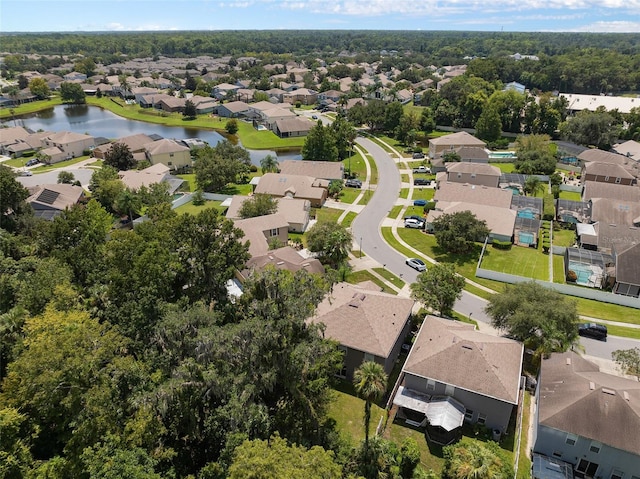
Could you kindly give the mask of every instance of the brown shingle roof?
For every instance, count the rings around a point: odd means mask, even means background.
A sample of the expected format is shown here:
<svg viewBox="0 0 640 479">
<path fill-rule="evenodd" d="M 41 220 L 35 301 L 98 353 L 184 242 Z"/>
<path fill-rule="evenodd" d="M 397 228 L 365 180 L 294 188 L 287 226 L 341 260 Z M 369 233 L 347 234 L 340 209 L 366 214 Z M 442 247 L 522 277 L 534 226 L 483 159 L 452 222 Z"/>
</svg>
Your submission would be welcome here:
<svg viewBox="0 0 640 479">
<path fill-rule="evenodd" d="M 483 147 L 487 144 L 485 142 L 464 131 L 454 133 L 430 140 L 434 145 L 441 145 L 464 146 L 479 146 Z"/>
<path fill-rule="evenodd" d="M 316 316 L 309 320 L 317 323 L 321 322 L 326 325 L 325 336 L 332 339 L 349 348 L 369 353 L 379 357 L 387 358 L 395 345 L 410 315 L 414 301 L 407 298 L 402 298 L 383 292 L 366 290 L 347 283 L 339 283 L 334 286 L 332 291 L 317 308 Z"/>
<path fill-rule="evenodd" d="M 452 214 L 465 211 L 469 211 L 476 216 L 477 219 L 486 222 L 487 226 L 492 233 L 509 237 L 513 235 L 517 215 L 517 211 L 507 208 L 500 208 L 496 207 L 488 208 L 485 206 L 471 203 L 457 202 L 450 203 L 446 202 L 438 202 L 438 210 L 430 210 L 426 221 L 430 223 L 444 214 Z"/>
<path fill-rule="evenodd" d="M 300 198 L 323 200 L 325 192 L 324 188 L 318 186 L 317 180 L 313 177 L 298 175 L 285 175 L 274 173 L 267 173 L 261 177 L 259 182 L 255 189 L 255 193 L 261 193 L 270 194 L 276 196 L 285 196 L 290 193 L 293 197 Z"/>
<path fill-rule="evenodd" d="M 523 344 L 509 339 L 485 334 L 475 330 L 473 325 L 427 315 L 404 366 L 406 373 L 434 380 L 513 404 L 517 404 L 523 353 Z"/>
<path fill-rule="evenodd" d="M 571 351 L 564 353 L 555 353 L 549 358 L 542 361 L 540 381 L 539 406 L 539 424 L 601 442 L 610 446 L 640 455 L 640 382 L 599 372 L 599 367 Z"/>
<path fill-rule="evenodd" d="M 494 166 L 488 164 L 467 162 L 456 162 L 454 163 L 447 163 L 446 166 L 448 172 L 457 173 L 466 173 L 482 175 L 489 176 L 495 176 L 500 177 L 501 173 L 500 169 Z"/>
<path fill-rule="evenodd" d="M 593 198 L 607 198 L 633 202 L 640 202 L 640 187 L 591 181 L 586 181 L 584 185 L 583 196 L 583 201 L 588 201 Z"/>
<path fill-rule="evenodd" d="M 330 179 L 343 179 L 344 165 L 340 162 L 318 161 L 296 160 L 284 160 L 279 164 L 280 174 L 300 175 L 309 176 L 317 178 Z"/>
<path fill-rule="evenodd" d="M 616 264 L 616 280 L 621 283 L 637 285 L 640 285 L 640 242 L 618 252 Z"/>
<path fill-rule="evenodd" d="M 585 173 L 587 174 L 607 177 L 629 179 L 633 179 L 636 177 L 630 173 L 621 165 L 613 163 L 590 162 L 585 165 Z"/>
</svg>

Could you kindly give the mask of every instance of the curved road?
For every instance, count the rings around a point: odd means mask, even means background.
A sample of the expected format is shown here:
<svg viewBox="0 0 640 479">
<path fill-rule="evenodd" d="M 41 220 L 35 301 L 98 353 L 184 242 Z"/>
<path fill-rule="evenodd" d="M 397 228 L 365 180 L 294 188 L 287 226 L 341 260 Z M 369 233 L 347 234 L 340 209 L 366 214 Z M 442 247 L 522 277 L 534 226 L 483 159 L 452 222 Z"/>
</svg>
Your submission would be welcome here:
<svg viewBox="0 0 640 479">
<path fill-rule="evenodd" d="M 376 164 L 378 171 L 378 183 L 374 194 L 368 204 L 356 217 L 351 226 L 355 242 L 361 247 L 364 253 L 409 284 L 415 282 L 418 273 L 405 264 L 406 257 L 402 255 L 386 243 L 380 233 L 381 225 L 398 198 L 401 184 L 399 171 L 395 162 L 383 148 L 368 138 L 358 137 L 355 141 L 369 152 Z M 586 338 L 581 338 L 581 343 L 588 355 L 610 360 L 612 351 L 619 349 L 628 349 L 639 346 L 638 340 L 618 337 L 609 337 L 607 343 Z M 463 291 L 461 299 L 456 302 L 454 306 L 455 311 L 483 322 L 489 323 L 490 319 L 485 313 L 486 300 L 467 292 Z"/>
</svg>

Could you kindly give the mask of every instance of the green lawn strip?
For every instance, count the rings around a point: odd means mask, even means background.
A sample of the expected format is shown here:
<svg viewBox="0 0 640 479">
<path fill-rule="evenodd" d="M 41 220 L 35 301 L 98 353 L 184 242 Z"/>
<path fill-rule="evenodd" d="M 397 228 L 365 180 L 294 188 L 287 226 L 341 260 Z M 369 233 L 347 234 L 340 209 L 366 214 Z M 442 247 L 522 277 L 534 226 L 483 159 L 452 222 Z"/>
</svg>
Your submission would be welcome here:
<svg viewBox="0 0 640 479">
<path fill-rule="evenodd" d="M 399 198 L 406 199 L 408 198 L 409 192 L 409 188 L 402 188 L 400 191 Z"/>
<path fill-rule="evenodd" d="M 174 211 L 179 214 L 189 214 L 196 215 L 205 209 L 214 208 L 221 212 L 222 212 L 227 208 L 221 206 L 221 201 L 205 200 L 204 204 L 199 206 L 195 205 L 191 201 L 185 204 L 178 207 Z"/>
<path fill-rule="evenodd" d="M 23 168 L 26 166 L 26 162 L 30 160 L 31 158 L 32 157 L 22 156 L 24 157 L 14 158 L 1 162 L 0 164 L 7 166 L 9 166 L 15 168 Z"/>
<path fill-rule="evenodd" d="M 392 155 L 394 154 L 389 146 L 385 143 L 378 137 L 372 135 L 371 139 L 388 153 L 388 154 Z"/>
<path fill-rule="evenodd" d="M 435 192 L 434 188 L 419 187 L 415 187 L 414 186 L 412 200 L 420 199 L 424 199 L 429 201 L 433 199 Z"/>
<path fill-rule="evenodd" d="M 554 228 L 553 235 L 553 245 L 557 246 L 566 247 L 570 247 L 575 243 L 576 239 L 576 235 L 575 231 L 571 230 L 564 229 L 556 230 Z"/>
<path fill-rule="evenodd" d="M 228 118 L 213 117 L 208 114 L 199 116 L 193 120 L 185 120 L 181 113 L 169 113 L 153 109 L 144 109 L 136 105 L 129 105 L 123 104 L 122 100 L 103 97 L 104 98 L 87 97 L 87 104 L 101 107 L 125 118 L 170 126 L 216 130 L 226 135 L 225 128 Z M 280 138 L 271 131 L 258 131 L 249 123 L 237 120 L 238 128 L 237 136 L 242 143 L 243 147 L 250 149 L 266 149 L 281 150 L 301 148 L 304 143 L 304 137 Z"/>
<path fill-rule="evenodd" d="M 633 339 L 640 339 L 640 329 L 636 328 L 632 328 L 606 324 L 605 325 L 607 328 L 609 335 L 618 336 Z"/>
<path fill-rule="evenodd" d="M 83 156 L 63 161 L 50 165 L 43 165 L 33 168 L 31 171 L 35 174 L 47 172 L 60 168 L 64 167 L 71 166 L 82 161 L 89 159 L 91 157 L 87 156 Z"/>
<path fill-rule="evenodd" d="M 565 283 L 564 260 L 564 256 L 557 255 L 553 255 L 553 282 L 563 284 Z"/>
<path fill-rule="evenodd" d="M 378 180 L 378 174 L 377 165 L 375 161 L 373 159 L 371 155 L 367 154 L 367 159 L 370 166 L 371 176 L 370 180 L 370 184 L 377 184 Z"/>
<path fill-rule="evenodd" d="M 102 167 L 104 164 L 104 160 L 98 159 L 97 160 L 87 164 L 86 166 L 91 167 Z"/>
<path fill-rule="evenodd" d="M 366 164 L 364 159 L 361 154 L 357 152 L 349 158 L 342 161 L 345 171 L 348 171 L 351 167 L 351 173 L 355 175 L 363 181 L 366 177 Z"/>
<path fill-rule="evenodd" d="M 364 270 L 361 270 L 350 273 L 347 278 L 347 282 L 353 284 L 357 284 L 366 281 L 371 281 L 381 288 L 381 290 L 385 292 L 390 294 L 397 295 L 396 291 L 389 287 L 382 281 L 371 273 L 370 271 Z M 359 253 L 358 251 L 357 257 L 359 257 Z"/>
<path fill-rule="evenodd" d="M 342 222 L 341 224 L 347 228 L 350 227 L 353 221 L 357 216 L 357 212 L 349 212 L 345 217 Z"/>
<path fill-rule="evenodd" d="M 366 257 L 366 254 L 358 249 L 354 250 L 352 250 L 350 251 L 352 255 L 356 258 L 361 258 Z"/>
<path fill-rule="evenodd" d="M 8 120 L 16 116 L 28 114 L 48 109 L 56 106 L 62 104 L 62 102 L 59 96 L 55 96 L 50 99 L 37 101 L 26 103 L 10 108 L 4 108 L 0 109 L 0 119 L 4 119 Z"/>
<path fill-rule="evenodd" d="M 329 408 L 328 416 L 336 422 L 336 429 L 342 433 L 355 444 L 359 444 L 364 438 L 364 426 L 363 422 L 364 408 L 364 401 L 356 396 L 352 391 L 350 384 L 345 381 L 337 385 L 342 390 L 334 389 L 333 394 L 334 398 Z M 381 417 L 386 415 L 385 410 L 377 405 L 373 404 L 371 410 L 371 430 L 374 431 Z"/>
<path fill-rule="evenodd" d="M 527 437 L 530 424 L 530 408 L 531 396 L 529 392 L 525 391 L 523 404 L 520 407 L 524 408 L 522 418 L 522 432 L 520 440 L 518 469 L 516 479 L 531 479 L 531 461 L 529 457 L 528 442 Z"/>
<path fill-rule="evenodd" d="M 343 210 L 336 209 L 330 208 L 320 208 L 315 210 L 316 214 L 316 218 L 318 222 L 328 222 L 337 223 L 340 216 L 343 212 Z"/>
<path fill-rule="evenodd" d="M 355 199 L 358 197 L 361 192 L 361 190 L 357 188 L 345 188 L 341 191 L 339 199 L 341 203 L 353 204 Z"/>
<path fill-rule="evenodd" d="M 531 248 L 520 247 L 514 245 L 508 250 L 497 249 L 492 246 L 486 248 L 481 267 L 489 270 L 546 281 L 549 281 L 548 260 L 548 255 L 544 255 L 541 251 Z"/>
<path fill-rule="evenodd" d="M 405 282 L 386 269 L 384 268 L 373 268 L 373 272 L 374 271 L 391 283 L 395 286 L 401 289 L 405 284 Z"/>
<path fill-rule="evenodd" d="M 392 207 L 387 216 L 388 217 L 394 219 L 395 219 L 399 216 L 398 215 L 402 209 L 402 205 L 397 205 Z"/>
<path fill-rule="evenodd" d="M 180 174 L 175 176 L 182 179 L 187 183 L 183 183 L 182 188 L 185 191 L 194 192 L 197 190 L 197 186 L 195 174 Z"/>
<path fill-rule="evenodd" d="M 480 297 L 486 300 L 490 300 L 493 294 L 475 286 L 471 284 L 467 283 L 464 288 L 464 290 L 475 295 Z M 496 283 L 500 286 L 496 286 L 494 289 L 499 292 L 503 292 L 505 284 L 501 283 Z M 478 278 L 473 278 L 475 282 Z"/>
<path fill-rule="evenodd" d="M 578 313 L 582 315 L 605 320 L 615 321 L 632 324 L 640 324 L 640 310 L 633 308 L 577 297 L 572 297 L 569 299 L 574 299 L 577 304 Z"/>
<path fill-rule="evenodd" d="M 367 205 L 374 193 L 375 192 L 369 189 L 364 190 L 364 194 L 360 200 L 357 204 L 360 205 Z"/>
<path fill-rule="evenodd" d="M 512 163 L 494 162 L 490 162 L 489 164 L 496 167 L 500 169 L 502 173 L 510 173 L 515 172 L 515 165 Z"/>
<path fill-rule="evenodd" d="M 561 189 L 559 196 L 560 199 L 575 201 L 581 201 L 582 199 L 581 194 L 580 192 L 566 191 L 562 191 Z"/>
<path fill-rule="evenodd" d="M 417 216 L 426 217 L 425 213 L 424 212 L 424 207 L 420 206 L 408 206 L 404 215 L 405 216 Z"/>
<path fill-rule="evenodd" d="M 401 174 L 401 182 L 404 183 L 409 183 L 410 179 L 408 174 Z"/>
</svg>

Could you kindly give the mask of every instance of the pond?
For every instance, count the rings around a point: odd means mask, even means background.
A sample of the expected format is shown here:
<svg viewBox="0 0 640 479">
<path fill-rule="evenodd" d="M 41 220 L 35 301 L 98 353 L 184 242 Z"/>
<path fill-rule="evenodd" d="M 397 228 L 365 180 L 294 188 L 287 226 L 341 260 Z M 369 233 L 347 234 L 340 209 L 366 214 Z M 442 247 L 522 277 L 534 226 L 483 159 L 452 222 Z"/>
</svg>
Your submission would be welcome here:
<svg viewBox="0 0 640 479">
<path fill-rule="evenodd" d="M 59 105 L 50 109 L 16 118 L 15 125 L 24 127 L 35 131 L 42 130 L 59 132 L 68 131 L 87 134 L 97 137 L 115 139 L 141 133 L 149 135 L 156 134 L 166 138 L 175 139 L 198 138 L 208 142 L 212 147 L 225 138 L 215 131 L 182 127 L 167 126 L 122 118 L 111 112 L 98 107 L 87 105 Z M 278 157 L 279 161 L 287 159 L 301 159 L 300 151 L 296 150 L 284 153 L 267 150 L 248 150 L 253 164 L 259 166 L 261 159 L 270 154 Z M 2 122 L 3 126 L 13 126 L 13 121 Z"/>
</svg>

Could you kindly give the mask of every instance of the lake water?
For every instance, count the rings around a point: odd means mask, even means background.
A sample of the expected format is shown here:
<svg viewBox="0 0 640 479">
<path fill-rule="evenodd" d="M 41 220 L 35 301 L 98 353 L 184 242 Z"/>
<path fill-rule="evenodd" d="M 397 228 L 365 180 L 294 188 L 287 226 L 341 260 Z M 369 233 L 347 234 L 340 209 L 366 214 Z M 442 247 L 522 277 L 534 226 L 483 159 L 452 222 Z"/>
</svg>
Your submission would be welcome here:
<svg viewBox="0 0 640 479">
<path fill-rule="evenodd" d="M 166 126 L 122 118 L 109 111 L 94 106 L 84 105 L 60 105 L 40 112 L 16 118 L 15 124 L 35 131 L 42 130 L 58 132 L 63 131 L 70 131 L 87 134 L 97 137 L 104 137 L 110 139 L 115 139 L 141 133 L 149 135 L 156 134 L 166 138 L 175 139 L 200 138 L 213 146 L 225 138 L 222 135 L 212 130 L 206 130 L 183 127 Z M 277 156 L 280 161 L 287 159 L 302 159 L 299 151 L 276 154 L 276 151 L 264 150 L 249 150 L 252 162 L 259 167 L 260 160 L 268 154 Z M 13 126 L 14 121 L 5 121 L 2 125 Z"/>
</svg>

